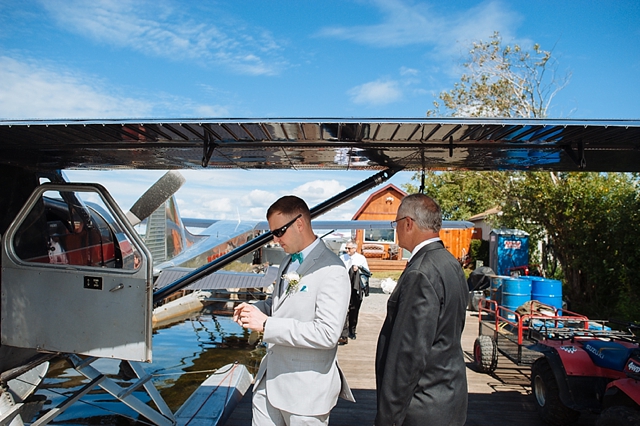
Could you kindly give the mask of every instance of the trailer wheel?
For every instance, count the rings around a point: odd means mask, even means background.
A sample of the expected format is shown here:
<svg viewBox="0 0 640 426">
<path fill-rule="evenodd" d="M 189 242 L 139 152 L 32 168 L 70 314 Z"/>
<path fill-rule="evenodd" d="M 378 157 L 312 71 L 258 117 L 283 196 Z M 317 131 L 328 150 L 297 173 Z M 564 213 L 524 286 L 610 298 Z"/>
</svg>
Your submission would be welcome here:
<svg viewBox="0 0 640 426">
<path fill-rule="evenodd" d="M 578 420 L 581 413 L 564 405 L 560 399 L 559 390 L 557 382 L 548 360 L 543 357 L 534 362 L 531 369 L 531 388 L 535 399 L 537 411 L 544 422 L 554 425 L 567 425 L 573 423 Z"/>
<path fill-rule="evenodd" d="M 635 426 L 640 425 L 640 410 L 632 407 L 624 406 L 612 406 L 603 411 L 596 422 L 596 426 Z"/>
<path fill-rule="evenodd" d="M 493 338 L 486 335 L 479 335 L 474 342 L 474 360 L 478 370 L 484 373 L 490 373 L 494 372 L 497 366 L 498 357 L 497 352 L 497 347 Z"/>
</svg>

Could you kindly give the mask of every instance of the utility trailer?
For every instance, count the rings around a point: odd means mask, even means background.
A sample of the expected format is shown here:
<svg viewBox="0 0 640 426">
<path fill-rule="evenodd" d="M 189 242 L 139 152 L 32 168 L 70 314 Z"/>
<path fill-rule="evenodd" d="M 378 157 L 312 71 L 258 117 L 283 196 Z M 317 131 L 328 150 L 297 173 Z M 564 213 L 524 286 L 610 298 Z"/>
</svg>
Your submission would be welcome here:
<svg viewBox="0 0 640 426">
<path fill-rule="evenodd" d="M 598 327 L 595 323 L 590 321 L 586 316 L 565 310 L 560 310 L 552 306 L 543 304 L 535 300 L 528 301 L 514 311 L 507 307 L 500 305 L 494 300 L 484 299 L 479 301 L 478 316 L 479 332 L 474 344 L 474 361 L 478 370 L 487 373 L 493 373 L 497 367 L 499 353 L 517 365 L 532 365 L 541 354 L 528 348 L 539 340 L 544 338 L 545 334 L 554 329 L 581 328 Z"/>
</svg>

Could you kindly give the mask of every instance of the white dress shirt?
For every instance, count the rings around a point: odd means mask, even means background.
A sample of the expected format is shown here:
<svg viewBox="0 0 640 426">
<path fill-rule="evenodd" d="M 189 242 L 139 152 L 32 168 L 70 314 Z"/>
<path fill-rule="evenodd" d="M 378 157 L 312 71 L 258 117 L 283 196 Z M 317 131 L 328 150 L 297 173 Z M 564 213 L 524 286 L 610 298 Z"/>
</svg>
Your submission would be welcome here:
<svg viewBox="0 0 640 426">
<path fill-rule="evenodd" d="M 352 256 L 346 253 L 341 256 L 342 261 L 344 262 L 345 266 L 348 270 L 353 266 L 361 266 L 369 270 L 369 267 L 367 262 L 366 257 L 359 253 L 355 252 Z"/>
<path fill-rule="evenodd" d="M 412 252 L 408 262 L 410 262 L 413 257 L 420 249 L 429 244 L 437 241 L 441 241 L 440 237 L 436 237 L 424 241 L 420 243 L 416 246 Z"/>
<path fill-rule="evenodd" d="M 318 244 L 320 239 L 316 238 L 315 240 L 300 252 L 302 254 L 304 262 L 304 260 Z M 297 271 L 297 270 L 301 264 L 300 263 L 297 259 L 295 261 L 291 261 L 288 266 L 286 273 L 289 273 Z"/>
</svg>

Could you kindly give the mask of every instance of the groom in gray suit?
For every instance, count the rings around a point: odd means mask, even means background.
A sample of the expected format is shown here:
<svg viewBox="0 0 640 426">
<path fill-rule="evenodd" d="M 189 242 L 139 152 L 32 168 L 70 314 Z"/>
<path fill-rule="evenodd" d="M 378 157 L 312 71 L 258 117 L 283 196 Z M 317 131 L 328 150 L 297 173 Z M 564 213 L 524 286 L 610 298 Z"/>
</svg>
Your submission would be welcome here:
<svg viewBox="0 0 640 426">
<path fill-rule="evenodd" d="M 316 425 L 328 425 L 330 411 L 335 405 L 339 396 L 354 402 L 353 396 L 337 363 L 337 343 L 343 327 L 350 297 L 350 282 L 343 262 L 312 232 L 309 208 L 303 200 L 294 196 L 285 196 L 276 201 L 268 210 L 267 219 L 275 241 L 289 254 L 282 262 L 272 296 L 254 304 L 242 303 L 235 308 L 233 319 L 243 327 L 264 333 L 262 340 L 268 344 L 267 352 L 261 363 L 255 380 L 253 402 L 253 426 L 275 425 L 279 426 Z"/>
</svg>

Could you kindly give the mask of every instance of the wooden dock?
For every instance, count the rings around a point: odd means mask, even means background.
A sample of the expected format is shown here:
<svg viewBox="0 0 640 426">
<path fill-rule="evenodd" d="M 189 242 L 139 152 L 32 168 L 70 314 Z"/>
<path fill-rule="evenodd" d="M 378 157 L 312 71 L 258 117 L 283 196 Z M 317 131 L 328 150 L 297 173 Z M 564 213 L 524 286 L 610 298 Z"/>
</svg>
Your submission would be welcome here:
<svg viewBox="0 0 640 426">
<path fill-rule="evenodd" d="M 478 320 L 476 312 L 467 312 L 467 319 L 462 341 L 467 363 L 467 370 L 469 401 L 466 426 L 503 425 L 536 426 L 544 425 L 537 415 L 536 408 L 530 390 L 530 366 L 518 366 L 500 355 L 497 369 L 492 376 L 474 371 L 472 354 L 474 341 L 478 334 Z M 375 417 L 376 405 L 375 378 L 374 366 L 377 337 L 386 313 L 386 294 L 373 294 L 363 302 L 363 307 L 359 319 L 357 339 L 339 347 L 339 363 L 346 376 L 357 402 L 351 403 L 341 399 L 331 413 L 330 426 L 349 426 L 372 425 Z M 225 425 L 230 426 L 251 426 L 251 394 L 250 390 L 237 407 Z M 576 426 L 594 425 L 596 416 L 583 414 Z M 371 303 L 374 298 L 384 298 L 381 303 Z"/>
<path fill-rule="evenodd" d="M 401 260 L 392 260 L 376 258 L 367 258 L 367 260 L 370 271 L 374 272 L 381 271 L 401 271 L 405 269 L 407 263 L 407 259 Z"/>
</svg>

